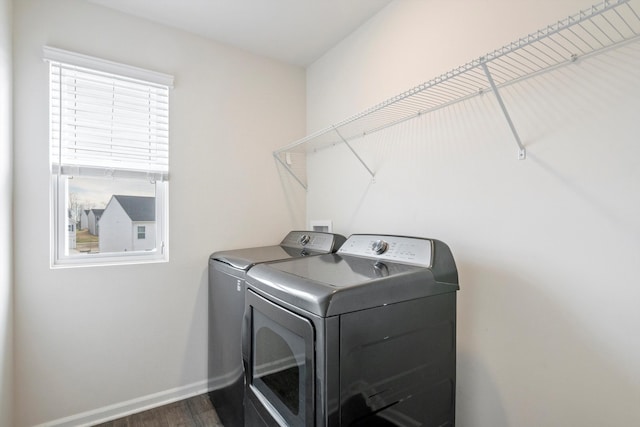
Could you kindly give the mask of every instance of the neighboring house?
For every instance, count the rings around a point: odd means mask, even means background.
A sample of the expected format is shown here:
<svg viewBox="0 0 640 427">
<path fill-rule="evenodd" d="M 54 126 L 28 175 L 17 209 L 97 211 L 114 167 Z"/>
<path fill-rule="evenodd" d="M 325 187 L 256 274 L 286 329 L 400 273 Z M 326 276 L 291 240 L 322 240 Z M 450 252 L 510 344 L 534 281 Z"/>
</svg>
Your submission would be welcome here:
<svg viewBox="0 0 640 427">
<path fill-rule="evenodd" d="M 90 209 L 88 216 L 88 225 L 89 233 L 93 235 L 99 235 L 99 222 L 102 215 L 105 209 Z"/>
<path fill-rule="evenodd" d="M 90 210 L 82 210 L 80 220 L 80 229 L 83 230 L 88 229 L 88 225 L 89 221 L 88 217 Z"/>
<path fill-rule="evenodd" d="M 113 195 L 103 213 L 100 220 L 100 252 L 116 252 L 149 250 L 155 248 L 155 197 Z"/>
</svg>

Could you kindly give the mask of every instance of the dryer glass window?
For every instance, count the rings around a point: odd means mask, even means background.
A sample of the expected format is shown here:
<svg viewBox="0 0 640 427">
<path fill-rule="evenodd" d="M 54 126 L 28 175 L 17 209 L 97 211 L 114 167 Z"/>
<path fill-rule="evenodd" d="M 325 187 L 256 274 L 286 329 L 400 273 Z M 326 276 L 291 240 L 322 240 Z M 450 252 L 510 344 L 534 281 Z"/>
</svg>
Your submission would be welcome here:
<svg viewBox="0 0 640 427">
<path fill-rule="evenodd" d="M 309 387 L 305 384 L 309 376 L 306 350 L 308 346 L 304 338 L 300 336 L 266 316 L 258 310 L 254 310 L 253 318 L 252 361 L 252 384 L 277 412 L 288 424 L 296 425 L 306 420 L 305 409 Z"/>
</svg>

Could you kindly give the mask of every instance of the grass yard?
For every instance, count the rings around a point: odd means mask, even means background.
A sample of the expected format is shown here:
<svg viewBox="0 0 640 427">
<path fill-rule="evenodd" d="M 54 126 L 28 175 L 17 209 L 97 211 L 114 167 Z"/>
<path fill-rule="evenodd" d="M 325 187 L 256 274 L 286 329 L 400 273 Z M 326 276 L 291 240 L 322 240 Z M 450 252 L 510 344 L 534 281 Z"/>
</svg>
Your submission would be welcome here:
<svg viewBox="0 0 640 427">
<path fill-rule="evenodd" d="M 93 235 L 89 233 L 88 229 L 83 229 L 85 230 L 77 230 L 76 233 L 76 242 L 79 243 L 96 243 L 96 245 L 99 241 L 99 237 Z"/>
<path fill-rule="evenodd" d="M 76 230 L 76 250 L 80 252 L 99 252 L 99 237 L 89 233 L 88 229 L 81 230 Z"/>
</svg>

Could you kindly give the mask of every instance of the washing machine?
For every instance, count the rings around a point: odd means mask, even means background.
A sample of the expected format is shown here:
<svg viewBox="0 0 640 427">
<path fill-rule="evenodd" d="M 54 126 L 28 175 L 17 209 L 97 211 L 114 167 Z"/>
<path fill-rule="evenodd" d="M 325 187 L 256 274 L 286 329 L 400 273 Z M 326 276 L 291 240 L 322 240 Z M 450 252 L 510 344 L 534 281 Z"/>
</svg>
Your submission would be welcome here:
<svg viewBox="0 0 640 427">
<path fill-rule="evenodd" d="M 432 427 L 455 426 L 456 294 L 459 288 L 457 270 L 450 248 L 440 240 L 388 235 L 351 235 L 336 253 L 257 266 L 248 271 L 242 337 L 242 353 L 245 377 L 245 426 L 327 426 L 419 426 Z"/>
<path fill-rule="evenodd" d="M 312 257 L 322 254 L 335 252 L 346 241 L 345 237 L 337 234 L 307 231 L 290 231 L 279 245 L 214 252 L 209 259 L 208 278 L 209 284 L 208 363 L 209 397 L 224 425 L 232 427 L 244 425 L 243 416 L 243 381 L 241 351 L 241 327 L 244 308 L 245 288 L 245 276 L 248 270 L 257 264 L 304 257 Z"/>
</svg>

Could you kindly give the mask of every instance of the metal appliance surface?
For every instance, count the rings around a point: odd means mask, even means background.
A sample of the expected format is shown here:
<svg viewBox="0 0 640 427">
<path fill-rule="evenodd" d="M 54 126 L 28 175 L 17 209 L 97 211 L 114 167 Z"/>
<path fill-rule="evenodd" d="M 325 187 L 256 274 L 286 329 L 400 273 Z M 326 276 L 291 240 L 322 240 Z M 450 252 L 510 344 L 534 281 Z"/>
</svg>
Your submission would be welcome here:
<svg viewBox="0 0 640 427">
<path fill-rule="evenodd" d="M 336 253 L 255 266 L 248 273 L 242 341 L 242 353 L 245 375 L 245 418 L 247 426 L 453 426 L 455 422 L 455 321 L 458 278 L 454 259 L 447 245 L 437 240 L 384 235 L 352 235 Z"/>
<path fill-rule="evenodd" d="M 210 257 L 208 272 L 209 287 L 208 358 L 209 396 L 225 426 L 243 426 L 243 396 L 244 392 L 240 346 L 242 317 L 244 309 L 245 287 L 245 277 L 248 270 L 257 264 L 303 257 L 313 257 L 317 255 L 335 252 L 345 240 L 343 236 L 336 234 L 307 231 L 290 231 L 278 245 L 214 252 Z"/>
</svg>

